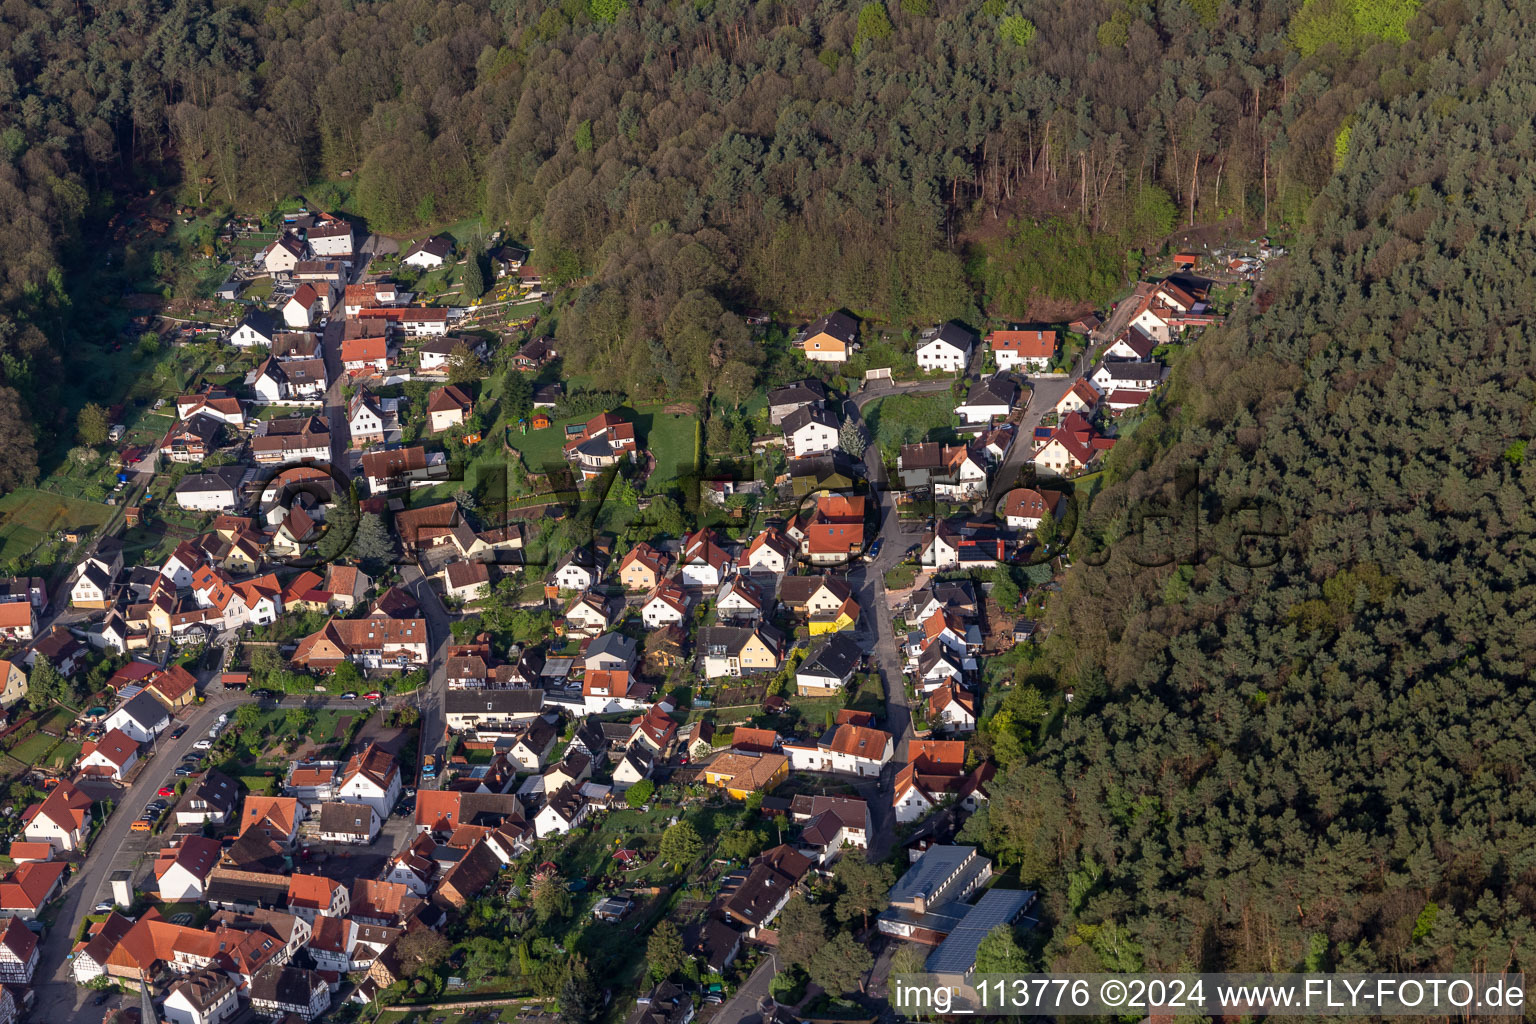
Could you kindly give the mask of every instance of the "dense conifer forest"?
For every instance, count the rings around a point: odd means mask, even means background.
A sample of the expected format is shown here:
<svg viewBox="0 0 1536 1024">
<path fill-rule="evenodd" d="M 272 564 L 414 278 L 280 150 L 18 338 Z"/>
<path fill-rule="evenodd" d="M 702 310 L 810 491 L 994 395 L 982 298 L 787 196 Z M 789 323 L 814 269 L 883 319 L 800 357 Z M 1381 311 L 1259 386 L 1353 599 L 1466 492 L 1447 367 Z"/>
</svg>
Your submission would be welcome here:
<svg viewBox="0 0 1536 1024">
<path fill-rule="evenodd" d="M 1465 21 L 1449 51 L 1432 57 L 1401 50 L 1402 78 L 1427 59 L 1425 89 L 1358 106 L 1341 168 L 1312 204 L 1306 239 L 1253 305 L 1193 349 L 1157 416 L 1113 452 L 1112 484 L 1099 495 L 1074 545 L 1085 563 L 1113 550 L 1103 568 L 1069 573 L 1043 672 L 1076 689 L 1067 724 L 1024 761 L 1033 733 L 1016 728 L 1017 756 L 990 808 L 967 827 L 1053 894 L 1046 960 L 1075 967 L 1515 970 L 1532 962 L 1536 908 L 1536 803 L 1531 796 L 1533 721 L 1532 505 L 1536 468 L 1526 451 L 1534 424 L 1531 201 L 1536 192 L 1536 138 L 1530 127 L 1536 56 L 1527 4 L 1465 4 Z M 1169 509 L 1194 469 L 1204 537 L 1245 502 L 1272 497 L 1284 516 L 1270 568 L 1243 568 L 1217 556 L 1193 567 L 1141 568 L 1124 556 L 1132 509 Z"/>
</svg>

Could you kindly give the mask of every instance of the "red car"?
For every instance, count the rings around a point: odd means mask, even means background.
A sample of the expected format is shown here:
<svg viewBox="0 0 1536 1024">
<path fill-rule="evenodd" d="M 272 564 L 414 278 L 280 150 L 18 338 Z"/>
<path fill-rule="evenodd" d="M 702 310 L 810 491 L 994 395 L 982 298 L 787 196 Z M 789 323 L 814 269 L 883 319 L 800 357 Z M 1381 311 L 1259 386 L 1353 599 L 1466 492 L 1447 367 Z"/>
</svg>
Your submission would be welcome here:
<svg viewBox="0 0 1536 1024">
<path fill-rule="evenodd" d="M 372 701 L 377 701 L 382 700 L 382 692 L 374 691 L 364 694 L 364 699 Z"/>
<path fill-rule="evenodd" d="M 175 790 L 168 786 L 161 786 L 157 792 L 157 795 L 161 797 L 171 797 L 175 795 Z"/>
</svg>

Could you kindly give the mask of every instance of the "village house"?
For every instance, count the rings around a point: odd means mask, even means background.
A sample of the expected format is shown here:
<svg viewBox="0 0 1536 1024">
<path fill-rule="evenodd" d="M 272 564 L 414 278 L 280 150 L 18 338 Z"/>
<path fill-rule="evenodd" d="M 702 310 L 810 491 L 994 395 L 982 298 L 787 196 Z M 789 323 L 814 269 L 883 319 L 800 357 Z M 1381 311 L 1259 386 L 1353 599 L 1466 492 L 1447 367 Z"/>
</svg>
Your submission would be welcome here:
<svg viewBox="0 0 1536 1024">
<path fill-rule="evenodd" d="M 645 541 L 641 541 L 620 559 L 618 575 L 624 589 L 633 592 L 646 592 L 657 586 L 665 576 L 670 560 L 668 556 Z"/>
<path fill-rule="evenodd" d="M 1110 346 L 1104 350 L 1103 357 L 1106 361 L 1149 361 L 1157 346 L 1157 341 L 1137 327 L 1131 326 L 1121 333 Z"/>
<path fill-rule="evenodd" d="M 402 783 L 401 773 L 396 758 L 375 743 L 370 743 L 361 751 L 350 758 L 340 774 L 338 797 L 346 801 L 364 804 L 373 808 L 381 819 L 387 818 L 400 795 Z"/>
<path fill-rule="evenodd" d="M 1045 442 L 1037 448 L 1032 458 L 1037 474 L 1051 476 L 1066 476 L 1078 473 L 1097 463 L 1101 455 L 1114 446 L 1114 439 L 1102 436 L 1084 416 L 1074 412 L 1064 416 Z"/>
<path fill-rule="evenodd" d="M 753 860 L 746 877 L 735 891 L 723 901 L 721 909 L 725 916 L 741 925 L 749 938 L 756 938 L 760 929 L 767 928 L 795 892 L 812 865 L 810 859 L 786 845 L 780 845 L 766 851 Z"/>
<path fill-rule="evenodd" d="M 524 372 L 535 372 L 557 358 L 559 354 L 554 345 L 553 340 L 547 336 L 541 335 L 524 343 L 513 356 L 512 361 L 514 368 Z"/>
<path fill-rule="evenodd" d="M 802 408 L 823 408 L 828 400 L 828 390 L 823 382 L 814 378 L 805 378 L 777 388 L 769 389 L 768 396 L 770 422 L 774 427 L 782 426 L 786 417 Z"/>
<path fill-rule="evenodd" d="M 593 479 L 605 470 L 626 460 L 633 461 L 638 451 L 638 444 L 635 426 L 614 412 L 607 412 L 594 417 L 582 426 L 566 428 L 568 435 L 563 447 L 565 457 L 577 466 L 584 479 Z"/>
<path fill-rule="evenodd" d="M 82 774 L 95 778 L 104 778 L 122 782 L 129 771 L 138 761 L 138 743 L 119 728 L 114 728 L 97 741 L 87 741 L 82 747 L 82 755 L 79 762 L 79 768 Z"/>
<path fill-rule="evenodd" d="M 928 719 L 931 726 L 941 731 L 960 732 L 970 732 L 975 730 L 977 722 L 977 707 L 975 695 L 951 678 L 940 684 L 929 693 Z"/>
<path fill-rule="evenodd" d="M 1071 413 L 1079 413 L 1085 416 L 1091 416 L 1097 409 L 1101 400 L 1099 392 L 1084 379 L 1079 378 L 1069 389 L 1057 403 L 1053 410 L 1060 416 L 1065 416 Z"/>
<path fill-rule="evenodd" d="M 187 420 L 178 421 L 170 427 L 160 443 L 159 450 L 161 456 L 173 464 L 201 463 L 219 447 L 223 434 L 223 426 L 220 421 L 210 416 L 199 414 Z"/>
<path fill-rule="evenodd" d="M 1028 488 L 1015 488 L 1005 495 L 1000 511 L 1006 524 L 1011 530 L 1032 531 L 1038 529 L 1047 515 L 1058 520 L 1064 515 L 1066 500 L 1061 492 Z"/>
<path fill-rule="evenodd" d="M 713 678 L 770 672 L 778 669 L 784 647 L 784 636 L 775 628 L 765 623 L 754 626 L 707 626 L 700 629 L 697 646 L 702 672 L 706 678 Z"/>
<path fill-rule="evenodd" d="M 820 496 L 812 513 L 807 517 L 797 521 L 791 529 L 791 534 L 800 533 L 801 555 L 812 564 L 835 565 L 847 563 L 864 548 L 864 533 L 865 497 L 828 494 Z"/>
<path fill-rule="evenodd" d="M 1046 370 L 1059 349 L 1059 335 L 1056 331 L 1036 329 L 993 330 L 986 338 L 994 359 L 995 365 L 1000 370 L 1022 369 L 1036 372 Z"/>
<path fill-rule="evenodd" d="M 920 370 L 957 373 L 966 370 L 976 343 L 976 337 L 971 331 L 953 320 L 937 327 L 924 330 L 920 334 L 916 351 L 917 364 Z"/>
<path fill-rule="evenodd" d="M 795 340 L 796 347 L 801 349 L 806 359 L 821 362 L 843 363 L 847 361 L 858 347 L 857 340 L 858 329 L 853 317 L 841 312 L 834 312 L 823 316 L 804 329 Z"/>
<path fill-rule="evenodd" d="M 746 800 L 754 793 L 767 794 L 789 775 L 789 759 L 782 753 L 774 751 L 749 751 L 733 750 L 714 756 L 703 768 L 703 779 L 706 784 L 722 789 L 735 800 Z"/>
<path fill-rule="evenodd" d="M 566 633 L 573 636 L 598 637 L 616 623 L 624 608 L 622 600 L 599 594 L 593 591 L 585 591 L 577 596 L 566 609 L 564 616 Z"/>
<path fill-rule="evenodd" d="M 863 653 L 856 641 L 846 634 L 837 633 L 817 647 L 797 669 L 795 676 L 797 691 L 800 695 L 818 697 L 839 696 L 844 692 L 863 659 Z"/>
<path fill-rule="evenodd" d="M 608 632 L 590 642 L 584 651 L 583 664 L 585 671 L 611 670 L 633 671 L 637 662 L 637 645 L 634 639 L 619 632 Z"/>
<path fill-rule="evenodd" d="M 608 564 L 607 556 L 594 551 L 591 547 L 583 545 L 572 550 L 559 560 L 550 577 L 557 588 L 563 591 L 587 591 L 600 582 Z"/>
<path fill-rule="evenodd" d="M 113 579 L 87 560 L 80 568 L 70 590 L 70 606 L 100 609 L 110 607 L 114 594 Z M 29 601 L 0 601 L 0 637 L 7 640 L 28 641 L 35 635 L 37 623 L 37 609 Z"/>
<path fill-rule="evenodd" d="M 839 421 L 834 413 L 820 406 L 804 406 L 788 414 L 782 422 L 786 448 L 792 457 L 801 458 L 825 454 L 837 449 L 839 444 Z"/>
<path fill-rule="evenodd" d="M 684 538 L 679 559 L 680 571 L 683 584 L 689 587 L 711 589 L 718 586 L 730 569 L 730 558 L 725 548 L 712 529 L 705 527 Z"/>
<path fill-rule="evenodd" d="M 322 289 L 309 281 L 299 285 L 295 291 L 283 304 L 281 308 L 285 323 L 291 328 L 307 328 L 319 322 L 325 311 L 325 301 L 322 295 Z"/>
<path fill-rule="evenodd" d="M 67 780 L 61 780 L 41 803 L 30 806 L 22 813 L 23 835 L 28 842 L 46 843 L 55 851 L 63 853 L 75 852 L 81 849 L 88 834 L 93 800 Z"/>
<path fill-rule="evenodd" d="M 970 385 L 965 401 L 954 410 L 966 424 L 984 424 L 1007 418 L 1019 401 L 1021 389 L 1018 381 L 1010 371 L 1000 370 L 994 374 Z"/>
<path fill-rule="evenodd" d="M 158 885 L 160 899 L 167 902 L 188 901 L 200 901 L 204 894 L 209 877 L 219 862 L 221 846 L 218 840 L 198 835 L 189 835 L 183 837 L 173 845 L 160 850 L 153 869 Z"/>
<path fill-rule="evenodd" d="M 432 391 L 428 401 L 427 410 L 430 433 L 440 433 L 456 426 L 463 426 L 471 415 L 473 407 L 472 401 L 467 393 L 459 386 L 450 384 Z"/>
<path fill-rule="evenodd" d="M 760 573 L 784 574 L 793 568 L 797 547 L 779 528 L 769 527 L 760 532 L 750 543 L 744 553 L 742 560 L 743 567 L 748 571 Z"/>
<path fill-rule="evenodd" d="M 355 378 L 387 373 L 393 362 L 387 335 L 381 325 L 370 327 L 365 324 L 363 328 L 348 328 L 341 346 L 342 368 Z M 350 325 L 359 321 L 346 321 Z"/>
<path fill-rule="evenodd" d="M 425 270 L 432 270 L 443 266 L 452 257 L 454 249 L 453 242 L 444 236 L 432 236 L 412 244 L 401 256 L 400 263 Z"/>
<path fill-rule="evenodd" d="M 1090 381 L 1103 395 L 1115 390 L 1149 391 L 1159 386 L 1167 375 L 1167 369 L 1163 364 L 1153 361 L 1140 362 L 1136 361 L 1115 360 L 1103 362 L 1092 371 L 1089 377 Z"/>
<path fill-rule="evenodd" d="M 796 617 L 823 617 L 837 613 L 852 596 L 852 590 L 847 581 L 840 577 L 817 575 L 785 577 L 780 588 L 779 599 Z"/>
<path fill-rule="evenodd" d="M 450 688 L 444 696 L 444 709 L 447 728 L 452 732 L 473 734 L 480 737 L 502 735 L 542 713 L 544 694 L 543 689 L 523 688 L 501 689 L 458 689 Z"/>
<path fill-rule="evenodd" d="M 251 453 L 258 465 L 266 465 L 323 460 L 330 458 L 331 440 L 328 421 L 321 415 L 279 417 L 256 425 L 257 431 L 251 442 Z"/>
<path fill-rule="evenodd" d="M 886 763 L 891 759 L 894 747 L 891 735 L 868 724 L 860 724 L 854 720 L 863 716 L 845 710 L 839 714 L 839 721 L 814 742 L 785 740 L 781 748 L 789 758 L 791 769 L 796 771 L 839 772 L 865 777 L 878 776 Z"/>
<path fill-rule="evenodd" d="M 534 817 L 534 828 L 539 838 L 565 834 L 578 827 L 592 812 L 592 804 L 576 786 L 567 785 L 548 795 L 545 805 Z"/>
<path fill-rule="evenodd" d="M 193 971 L 177 978 L 171 982 L 161 1007 L 161 1013 L 167 1024 L 219 1024 L 234 1017 L 240 1010 L 236 984 L 225 972 L 215 969 Z"/>
<path fill-rule="evenodd" d="M 259 347 L 271 347 L 275 336 L 279 332 L 278 322 L 271 314 L 258 310 L 254 310 L 244 315 L 231 333 L 228 340 L 231 345 L 241 348 Z"/>
<path fill-rule="evenodd" d="M 39 937 L 19 920 L 13 918 L 5 922 L 4 930 L 0 932 L 0 982 L 7 986 L 30 985 L 39 959 Z"/>
<path fill-rule="evenodd" d="M 772 610 L 772 597 L 769 588 L 748 576 L 738 574 L 727 579 L 719 591 L 716 601 L 716 616 L 723 624 L 748 625 L 765 618 Z"/>
<path fill-rule="evenodd" d="M 246 468 L 241 466 L 224 466 L 214 468 L 206 472 L 183 477 L 174 490 L 177 505 L 185 510 L 203 512 L 230 511 L 244 504 L 241 485 L 246 475 Z"/>
<path fill-rule="evenodd" d="M 646 595 L 641 604 L 641 617 L 646 626 L 655 629 L 671 624 L 680 624 L 686 620 L 690 604 L 687 592 L 679 576 L 659 583 Z"/>
<path fill-rule="evenodd" d="M 428 631 L 425 619 L 397 619 L 370 617 L 366 619 L 331 619 L 317 632 L 301 639 L 292 660 L 299 667 L 324 671 L 332 670 L 343 661 L 349 661 L 365 669 L 391 668 L 406 671 L 426 664 L 428 659 Z"/>
<path fill-rule="evenodd" d="M 328 214 L 320 213 L 315 223 L 306 228 L 304 234 L 306 243 L 317 257 L 347 260 L 353 255 L 354 249 L 353 227 L 345 219 Z"/>
<path fill-rule="evenodd" d="M 257 256 L 257 261 L 261 263 L 265 270 L 274 275 L 288 275 L 298 263 L 312 255 L 312 251 L 303 240 L 291 232 L 284 231 L 272 243 Z"/>
<path fill-rule="evenodd" d="M 256 973 L 250 983 L 250 1006 L 253 1011 L 264 1016 L 278 1018 L 291 1014 L 304 1021 L 311 1021 L 322 1015 L 330 1006 L 330 989 L 323 977 L 317 972 L 287 965 L 281 966 L 269 965 Z"/>
<path fill-rule="evenodd" d="M 490 596 L 490 571 L 486 563 L 479 561 L 452 561 L 445 566 L 442 575 L 445 594 L 449 599 L 462 602 L 470 602 Z"/>
<path fill-rule="evenodd" d="M 386 439 L 386 422 L 389 418 L 376 397 L 366 388 L 360 387 L 353 394 L 348 404 L 348 423 L 351 446 L 355 448 L 374 443 L 383 443 Z"/>
</svg>

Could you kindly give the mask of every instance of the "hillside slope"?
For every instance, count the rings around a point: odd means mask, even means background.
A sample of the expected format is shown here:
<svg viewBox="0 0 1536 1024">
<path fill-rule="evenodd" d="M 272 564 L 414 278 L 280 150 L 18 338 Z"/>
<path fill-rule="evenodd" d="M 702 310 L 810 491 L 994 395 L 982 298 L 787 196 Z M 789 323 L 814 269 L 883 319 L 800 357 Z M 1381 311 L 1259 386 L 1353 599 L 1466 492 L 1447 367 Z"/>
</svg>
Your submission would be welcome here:
<svg viewBox="0 0 1536 1024">
<path fill-rule="evenodd" d="M 1536 13 L 1527 4 L 1466 3 L 1466 23 L 1448 54 L 1430 61 L 1425 90 L 1357 111 L 1341 168 L 1313 206 L 1308 237 L 1255 305 L 1179 365 L 1161 415 L 1115 451 L 1114 481 L 1095 502 L 1094 527 L 1075 540 L 1079 557 L 1128 530 L 1127 510 L 1168 499 L 1181 471 L 1198 471 L 1202 537 L 1211 538 L 1242 502 L 1268 497 L 1284 512 L 1275 565 L 1253 570 L 1214 556 L 1195 569 L 1137 567 L 1121 540 L 1102 569 L 1079 561 L 1059 602 L 1049 661 L 1060 683 L 1078 687 L 1073 713 L 1027 764 L 1013 768 L 970 833 L 1055 894 L 1048 957 L 1066 966 L 1288 969 L 1299 965 L 1502 969 L 1530 961 L 1536 898 L 1536 724 L 1533 503 L 1536 452 L 1526 455 L 1536 394 L 1532 218 L 1536 202 L 1536 138 L 1529 115 L 1536 92 Z"/>
</svg>

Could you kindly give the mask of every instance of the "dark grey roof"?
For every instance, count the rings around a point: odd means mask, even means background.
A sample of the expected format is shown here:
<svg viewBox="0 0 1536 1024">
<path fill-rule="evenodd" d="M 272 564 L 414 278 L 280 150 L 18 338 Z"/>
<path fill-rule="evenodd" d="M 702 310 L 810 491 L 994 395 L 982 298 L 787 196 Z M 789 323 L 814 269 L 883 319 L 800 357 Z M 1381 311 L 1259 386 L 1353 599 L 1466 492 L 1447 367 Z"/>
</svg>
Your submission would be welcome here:
<svg viewBox="0 0 1536 1024">
<path fill-rule="evenodd" d="M 309 1007 L 312 992 L 326 984 L 318 973 L 290 966 L 270 965 L 260 970 L 252 979 L 250 990 L 252 1000 L 284 1006 Z"/>
<path fill-rule="evenodd" d="M 175 489 L 176 493 L 197 493 L 219 491 L 227 489 L 236 490 L 245 476 L 246 468 L 239 466 L 225 466 L 215 468 L 203 473 L 188 475 L 182 479 Z"/>
<path fill-rule="evenodd" d="M 955 321 L 950 321 L 931 331 L 925 331 L 920 339 L 920 345 L 925 345 L 935 340 L 941 340 L 958 349 L 968 351 L 976 345 L 978 341 L 977 336 L 967 328 Z"/>
<path fill-rule="evenodd" d="M 543 706 L 544 690 L 535 688 L 514 688 L 510 689 L 448 689 L 444 700 L 446 713 L 457 714 L 536 714 Z"/>
<path fill-rule="evenodd" d="M 200 800 L 209 805 L 209 808 L 227 814 L 235 808 L 239 800 L 239 792 L 236 783 L 224 774 L 211 769 L 187 794 L 183 801 Z"/>
<path fill-rule="evenodd" d="M 278 323 L 274 316 L 264 311 L 254 310 L 244 316 L 237 327 L 248 327 L 265 337 L 271 339 L 278 329 Z"/>
<path fill-rule="evenodd" d="M 134 697 L 119 709 L 147 730 L 169 718 L 165 706 L 156 698 L 146 691 Z"/>
<path fill-rule="evenodd" d="M 453 252 L 453 243 L 445 237 L 439 236 L 433 236 L 410 247 L 402 256 L 402 260 L 420 252 L 425 252 L 445 260 Z"/>
<path fill-rule="evenodd" d="M 827 388 L 823 382 L 813 377 L 793 382 L 778 388 L 771 389 L 768 393 L 769 406 L 773 407 L 824 402 L 828 396 Z"/>
<path fill-rule="evenodd" d="M 1006 371 L 999 372 L 973 385 L 969 390 L 965 404 L 973 406 L 986 405 L 1005 405 L 1011 408 L 1017 401 L 1021 390 L 1016 379 Z"/>
<path fill-rule="evenodd" d="M 588 646 L 585 656 L 588 660 L 599 655 L 607 655 L 625 660 L 632 660 L 636 653 L 636 641 L 624 634 L 610 631 L 598 637 Z"/>
<path fill-rule="evenodd" d="M 1100 370 L 1106 371 L 1111 380 L 1137 381 L 1148 380 L 1160 380 L 1164 374 L 1165 368 L 1163 364 L 1153 361 L 1141 362 L 1125 360 L 1112 360 L 1101 363 L 1094 371 L 1093 376 L 1097 376 Z"/>
<path fill-rule="evenodd" d="M 835 414 L 828 410 L 817 406 L 802 406 L 789 414 L 782 420 L 782 429 L 786 435 L 791 435 L 808 424 L 815 422 L 836 430 L 839 426 L 839 422 Z"/>
<path fill-rule="evenodd" d="M 852 343 L 857 335 L 857 325 L 852 317 L 841 312 L 832 312 L 820 318 L 809 326 L 805 336 L 810 337 L 824 332 L 846 343 Z"/>
<path fill-rule="evenodd" d="M 970 858 L 977 853 L 975 846 L 934 845 L 891 887 L 889 897 L 892 902 L 905 902 L 917 897 L 931 898 L 943 888 L 946 881 Z"/>
<path fill-rule="evenodd" d="M 829 676 L 846 681 L 858 665 L 863 653 L 856 642 L 847 634 L 839 632 L 834 634 L 824 645 L 803 664 L 799 671 L 807 675 Z"/>
<path fill-rule="evenodd" d="M 319 820 L 321 832 L 367 836 L 371 834 L 371 822 L 372 808 L 365 804 L 335 801 L 322 804 Z"/>
<path fill-rule="evenodd" d="M 976 954 L 980 943 L 994 927 L 1015 922 L 1035 901 L 1035 892 L 1026 890 L 1008 890 L 992 888 L 983 895 L 945 939 L 927 958 L 924 968 L 929 972 L 951 974 L 968 974 L 976 965 Z"/>
</svg>

